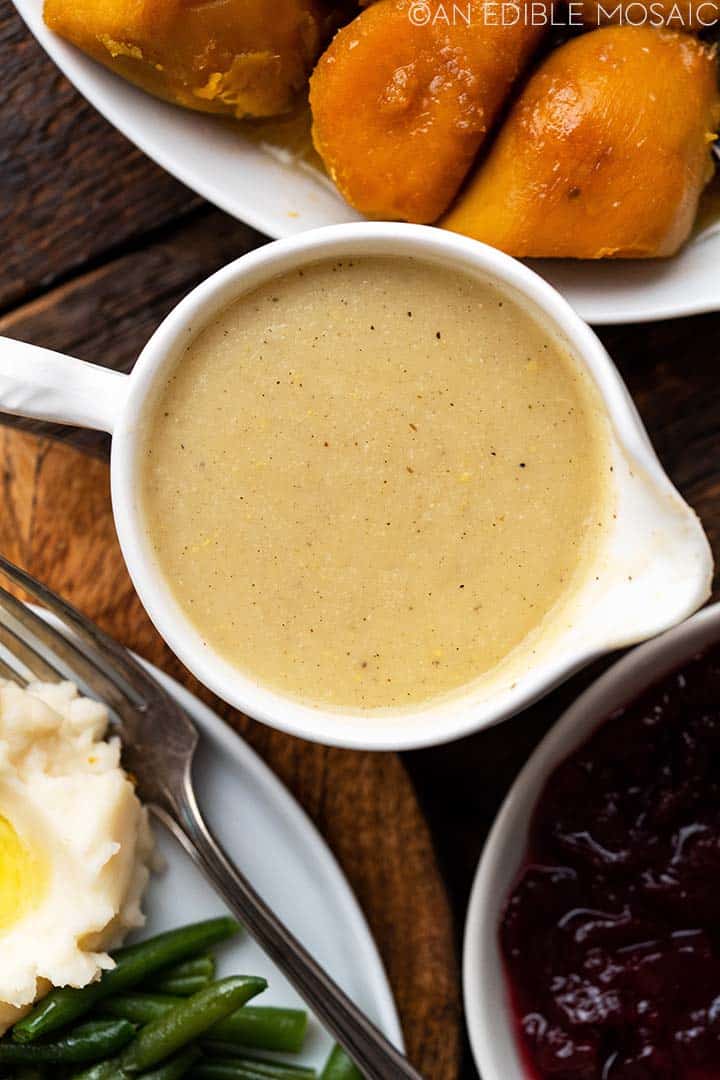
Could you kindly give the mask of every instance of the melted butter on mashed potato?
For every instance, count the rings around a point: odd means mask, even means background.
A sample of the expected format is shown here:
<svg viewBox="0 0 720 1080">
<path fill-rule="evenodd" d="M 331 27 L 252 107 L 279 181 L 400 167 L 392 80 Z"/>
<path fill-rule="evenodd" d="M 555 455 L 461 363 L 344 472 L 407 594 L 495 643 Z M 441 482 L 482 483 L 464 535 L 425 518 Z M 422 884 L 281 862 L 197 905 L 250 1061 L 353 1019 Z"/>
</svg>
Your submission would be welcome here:
<svg viewBox="0 0 720 1080">
<path fill-rule="evenodd" d="M 152 840 L 146 813 L 121 765 L 118 740 L 103 741 L 109 716 L 103 706 L 79 695 L 73 684 L 33 684 L 25 690 L 0 680 L 0 969 L 0 1034 L 52 986 L 85 986 L 113 964 L 106 950 L 119 944 L 129 929 L 143 924 L 140 902 L 149 876 Z"/>
</svg>

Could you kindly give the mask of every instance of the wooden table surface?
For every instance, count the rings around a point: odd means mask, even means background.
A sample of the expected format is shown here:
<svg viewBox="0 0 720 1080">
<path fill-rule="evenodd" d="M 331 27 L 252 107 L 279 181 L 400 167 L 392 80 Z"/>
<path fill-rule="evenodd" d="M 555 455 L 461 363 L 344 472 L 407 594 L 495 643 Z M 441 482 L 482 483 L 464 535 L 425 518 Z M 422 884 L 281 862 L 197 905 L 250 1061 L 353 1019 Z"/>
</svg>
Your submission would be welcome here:
<svg viewBox="0 0 720 1080">
<path fill-rule="evenodd" d="M 81 100 L 30 37 L 8 0 L 0 0 L 0 57 L 4 94 L 0 104 L 0 215 L 3 259 L 0 268 L 0 332 L 127 371 L 145 340 L 175 302 L 209 272 L 266 239 L 213 208 L 159 170 Z M 534 708 L 495 729 L 445 747 L 397 756 L 329 751 L 271 732 L 225 711 L 301 799 L 335 849 L 369 917 L 393 982 L 411 1054 L 429 1080 L 470 1080 L 477 1076 L 459 1030 L 457 963 L 468 891 L 487 830 L 514 776 L 549 725 L 606 662 L 579 675 Z M 73 447 L 13 427 L 0 430 L 3 495 L 0 549 L 33 570 L 121 638 L 190 683 L 146 622 L 122 566 L 109 512 L 104 442 L 92 433 L 73 433 Z M 720 314 L 664 323 L 606 329 L 600 334 L 624 375 L 665 467 L 683 494 L 701 515 L 715 552 L 720 552 L 720 384 L 715 369 L 720 360 Z M 96 455 L 81 457 L 75 444 Z"/>
</svg>

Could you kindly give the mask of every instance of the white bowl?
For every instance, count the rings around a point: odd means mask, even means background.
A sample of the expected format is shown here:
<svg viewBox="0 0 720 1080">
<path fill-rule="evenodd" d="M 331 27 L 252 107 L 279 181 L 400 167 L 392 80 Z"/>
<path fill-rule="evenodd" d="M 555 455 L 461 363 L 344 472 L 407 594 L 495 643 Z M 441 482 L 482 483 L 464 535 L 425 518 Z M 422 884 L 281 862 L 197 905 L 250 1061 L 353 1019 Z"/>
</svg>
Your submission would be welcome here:
<svg viewBox="0 0 720 1080">
<path fill-rule="evenodd" d="M 5 339 L 0 350 L 0 408 L 35 417 L 96 426 L 113 433 L 111 466 L 113 507 L 122 550 L 138 593 L 155 625 L 186 666 L 216 694 L 255 718 L 290 733 L 329 744 L 379 750 L 418 747 L 448 741 L 485 727 L 522 709 L 594 656 L 656 634 L 686 617 L 708 598 L 712 569 L 710 549 L 698 519 L 680 497 L 661 468 L 623 382 L 597 337 L 555 290 L 525 266 L 494 249 L 452 233 L 428 227 L 379 222 L 336 226 L 304 233 L 257 249 L 221 270 L 191 292 L 162 323 L 143 350 L 130 377 Z M 390 255 L 429 261 L 492 281 L 530 310 L 585 368 L 598 389 L 609 419 L 614 519 L 581 588 L 550 625 L 551 631 L 533 641 L 533 655 L 518 648 L 516 657 L 466 691 L 408 709 L 389 710 L 382 714 L 329 710 L 308 705 L 263 686 L 213 651 L 185 615 L 155 562 L 138 503 L 139 438 L 147 400 L 158 377 L 180 355 L 189 337 L 234 299 L 279 274 L 323 258 L 351 258 L 365 255 Z"/>
<path fill-rule="evenodd" d="M 536 749 L 514 783 L 500 811 L 489 836 L 475 878 L 467 916 L 463 956 L 463 983 L 466 1018 L 473 1054 L 483 1080 L 527 1080 L 527 1069 L 521 1054 L 500 947 L 499 928 L 504 907 L 525 859 L 533 811 L 552 771 L 585 741 L 601 722 L 659 680 L 720 639 L 720 604 L 713 604 L 665 634 L 637 648 L 616 663 L 574 702 Z"/>
<path fill-rule="evenodd" d="M 14 5 L 44 48 L 78 90 L 115 126 L 170 173 L 218 207 L 277 239 L 311 228 L 360 220 L 360 216 L 345 202 L 328 179 L 284 153 L 273 152 L 243 133 L 243 127 L 208 115 L 186 111 L 153 98 L 96 63 L 48 29 L 42 21 L 43 0 L 14 0 Z M 658 260 L 586 262 L 546 260 L 533 263 L 534 268 L 563 294 L 582 317 L 594 324 L 640 322 L 720 310 L 720 223 L 697 235 L 675 258 Z"/>
</svg>

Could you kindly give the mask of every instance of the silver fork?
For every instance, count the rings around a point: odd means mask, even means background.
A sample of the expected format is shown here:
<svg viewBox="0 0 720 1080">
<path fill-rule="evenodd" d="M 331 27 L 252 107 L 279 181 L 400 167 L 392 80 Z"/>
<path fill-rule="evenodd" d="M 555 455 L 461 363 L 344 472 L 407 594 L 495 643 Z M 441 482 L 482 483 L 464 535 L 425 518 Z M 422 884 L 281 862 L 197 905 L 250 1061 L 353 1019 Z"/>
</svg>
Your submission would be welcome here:
<svg viewBox="0 0 720 1080">
<path fill-rule="evenodd" d="M 193 789 L 192 762 L 200 738 L 189 716 L 130 653 L 57 595 L 0 555 L 0 571 L 55 615 L 72 636 L 65 636 L 0 586 L 0 676 L 25 684 L 33 679 L 53 682 L 63 678 L 75 682 L 85 694 L 105 703 L 113 713 L 123 748 L 123 764 L 136 780 L 139 796 L 168 827 L 240 921 L 291 982 L 317 1018 L 348 1053 L 369 1080 L 422 1080 L 419 1073 L 347 996 L 270 909 L 222 849 L 202 818 Z"/>
</svg>

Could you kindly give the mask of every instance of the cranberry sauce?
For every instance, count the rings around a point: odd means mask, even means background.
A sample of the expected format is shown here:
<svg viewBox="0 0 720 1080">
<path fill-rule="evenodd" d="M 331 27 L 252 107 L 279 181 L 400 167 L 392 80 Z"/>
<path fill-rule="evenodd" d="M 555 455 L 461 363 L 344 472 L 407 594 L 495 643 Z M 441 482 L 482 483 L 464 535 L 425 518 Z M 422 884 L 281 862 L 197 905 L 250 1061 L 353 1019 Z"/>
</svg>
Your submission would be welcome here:
<svg viewBox="0 0 720 1080">
<path fill-rule="evenodd" d="M 554 772 L 535 810 L 527 861 L 508 903 L 502 923 L 501 940 L 529 1076 L 567 1080 L 720 1080 L 720 648 L 716 647 L 656 685 L 606 721 L 592 737 Z"/>
</svg>

